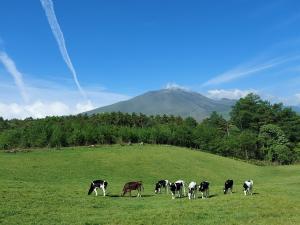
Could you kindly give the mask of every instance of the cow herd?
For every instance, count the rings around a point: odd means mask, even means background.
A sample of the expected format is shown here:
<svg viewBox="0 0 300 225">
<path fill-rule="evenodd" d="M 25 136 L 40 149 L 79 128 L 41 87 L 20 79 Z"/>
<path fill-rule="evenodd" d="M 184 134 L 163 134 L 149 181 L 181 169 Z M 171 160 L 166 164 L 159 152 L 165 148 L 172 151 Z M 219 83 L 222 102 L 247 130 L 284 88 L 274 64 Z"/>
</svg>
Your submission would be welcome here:
<svg viewBox="0 0 300 225">
<path fill-rule="evenodd" d="M 162 189 L 168 194 L 170 190 L 172 196 L 172 200 L 176 198 L 176 196 L 180 198 L 186 196 L 186 188 L 184 180 L 178 180 L 172 183 L 167 180 L 159 180 L 155 185 L 154 191 L 156 194 L 161 193 Z M 209 198 L 209 187 L 210 183 L 207 181 L 203 181 L 198 185 L 195 181 L 191 181 L 187 187 L 188 189 L 188 199 L 196 199 L 198 190 L 201 194 L 201 198 Z M 125 184 L 123 188 L 121 196 L 124 196 L 127 192 L 131 197 L 131 191 L 136 190 L 137 192 L 137 197 L 142 197 L 141 193 L 144 189 L 142 181 L 133 181 Z M 101 189 L 103 193 L 103 196 L 106 196 L 106 191 L 108 184 L 108 182 L 104 180 L 92 180 L 88 194 L 89 196 L 94 190 L 96 197 L 98 194 L 96 189 Z M 244 195 L 253 195 L 253 180 L 246 180 L 243 184 L 243 189 Z M 223 192 L 224 190 L 224 194 L 232 193 L 233 187 L 233 180 L 229 179 L 225 181 Z"/>
</svg>

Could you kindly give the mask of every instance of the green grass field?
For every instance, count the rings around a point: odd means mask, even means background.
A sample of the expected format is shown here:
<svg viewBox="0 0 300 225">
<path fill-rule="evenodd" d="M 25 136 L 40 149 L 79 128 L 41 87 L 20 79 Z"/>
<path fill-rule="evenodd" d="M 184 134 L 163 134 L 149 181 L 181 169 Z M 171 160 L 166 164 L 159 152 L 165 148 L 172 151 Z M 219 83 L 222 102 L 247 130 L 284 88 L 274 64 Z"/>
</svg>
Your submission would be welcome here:
<svg viewBox="0 0 300 225">
<path fill-rule="evenodd" d="M 119 146 L 115 145 L 96 148 L 79 148 L 59 150 L 36 150 L 26 153 L 0 153 L 0 224 L 166 224 L 273 224 L 300 224 L 300 165 L 269 167 L 261 167 L 235 160 L 178 147 L 149 145 L 143 146 Z M 172 181 L 183 179 L 188 183 L 192 181 L 208 180 L 211 184 L 210 194 L 213 195 L 208 199 L 198 199 L 190 201 L 186 198 L 172 200 L 170 195 L 160 194 L 154 195 L 154 183 L 160 179 L 168 179 Z M 124 183 L 132 180 L 143 180 L 145 189 L 143 198 L 130 197 L 119 197 Z M 107 197 L 87 195 L 90 183 L 94 179 L 106 179 L 109 183 Z M 242 187 L 243 181 L 250 178 L 254 180 L 254 196 L 243 196 Z M 227 178 L 232 178 L 235 182 L 233 195 L 224 195 L 222 189 L 224 182 Z"/>
</svg>

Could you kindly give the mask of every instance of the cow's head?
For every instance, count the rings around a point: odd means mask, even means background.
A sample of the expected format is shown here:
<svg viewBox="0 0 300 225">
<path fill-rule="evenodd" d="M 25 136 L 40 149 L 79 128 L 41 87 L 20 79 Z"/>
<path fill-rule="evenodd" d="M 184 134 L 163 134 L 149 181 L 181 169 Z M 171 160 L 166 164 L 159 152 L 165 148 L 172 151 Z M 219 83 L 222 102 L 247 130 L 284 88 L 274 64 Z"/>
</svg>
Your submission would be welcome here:
<svg viewBox="0 0 300 225">
<path fill-rule="evenodd" d="M 156 183 L 155 188 L 155 192 L 156 194 L 160 192 L 161 187 L 160 183 Z"/>
<path fill-rule="evenodd" d="M 102 184 L 104 184 L 104 188 L 107 189 L 108 182 L 107 181 L 103 181 L 105 182 Z"/>
<path fill-rule="evenodd" d="M 174 183 L 170 183 L 170 190 L 172 194 L 172 198 L 174 196 L 175 199 L 176 184 Z"/>
</svg>

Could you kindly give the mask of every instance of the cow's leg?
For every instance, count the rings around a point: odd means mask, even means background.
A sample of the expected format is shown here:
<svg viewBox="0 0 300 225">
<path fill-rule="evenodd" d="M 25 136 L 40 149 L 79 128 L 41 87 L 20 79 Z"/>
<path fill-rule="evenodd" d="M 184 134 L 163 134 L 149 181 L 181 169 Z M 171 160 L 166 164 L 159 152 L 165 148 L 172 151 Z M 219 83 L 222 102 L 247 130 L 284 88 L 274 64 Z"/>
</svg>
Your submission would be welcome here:
<svg viewBox="0 0 300 225">
<path fill-rule="evenodd" d="M 106 196 L 106 192 L 104 186 L 101 187 L 103 192 L 103 196 Z"/>
<path fill-rule="evenodd" d="M 94 190 L 96 197 L 97 195 L 97 191 L 95 187 Z"/>
<path fill-rule="evenodd" d="M 202 200 L 204 198 L 204 194 L 205 193 L 201 192 L 202 198 L 201 196 Z"/>
<path fill-rule="evenodd" d="M 140 195 L 140 193 L 141 189 L 139 187 L 137 190 L 137 197 L 141 196 Z"/>
<path fill-rule="evenodd" d="M 244 191 L 244 195 L 246 196 L 247 195 L 247 191 L 245 189 Z"/>
</svg>

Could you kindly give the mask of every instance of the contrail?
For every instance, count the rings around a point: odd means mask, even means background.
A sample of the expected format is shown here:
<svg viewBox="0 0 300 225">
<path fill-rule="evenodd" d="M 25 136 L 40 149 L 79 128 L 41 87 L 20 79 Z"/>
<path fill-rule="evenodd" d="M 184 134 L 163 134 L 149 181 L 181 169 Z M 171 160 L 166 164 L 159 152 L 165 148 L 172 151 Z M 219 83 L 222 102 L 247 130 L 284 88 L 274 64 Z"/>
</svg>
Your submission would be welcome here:
<svg viewBox="0 0 300 225">
<path fill-rule="evenodd" d="M 27 102 L 29 101 L 29 98 L 25 89 L 25 85 L 24 85 L 22 73 L 18 71 L 14 62 L 5 52 L 0 51 L 0 60 L 9 74 L 14 78 L 15 83 L 17 86 L 19 90 L 24 101 Z"/>
<path fill-rule="evenodd" d="M 300 58 L 299 54 L 295 56 L 289 57 L 280 57 L 276 58 L 260 63 L 252 63 L 244 65 L 239 66 L 235 68 L 217 76 L 205 82 L 202 86 L 203 87 L 212 85 L 216 85 L 224 83 L 243 77 L 258 73 L 259 72 L 270 69 L 285 63 L 299 59 Z"/>
<path fill-rule="evenodd" d="M 61 30 L 55 14 L 54 8 L 52 0 L 40 0 L 40 1 L 45 12 L 50 26 L 54 36 L 56 40 L 63 58 L 68 67 L 72 74 L 75 82 L 80 92 L 84 98 L 86 98 L 86 94 L 82 88 L 78 80 L 77 75 L 70 58 L 67 50 L 63 34 Z"/>
</svg>

